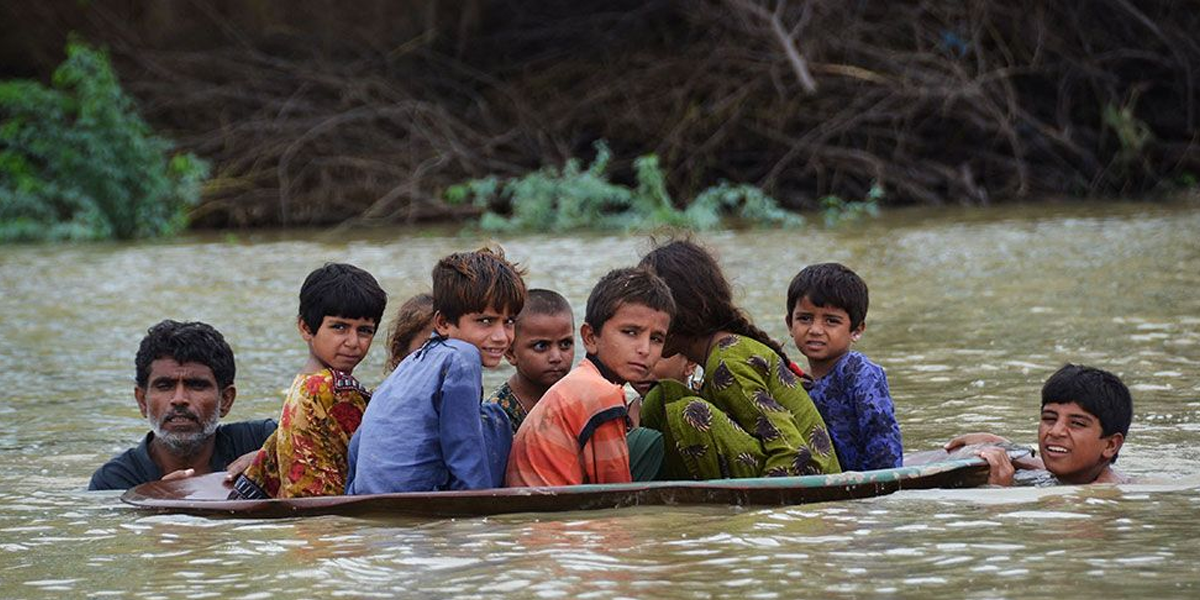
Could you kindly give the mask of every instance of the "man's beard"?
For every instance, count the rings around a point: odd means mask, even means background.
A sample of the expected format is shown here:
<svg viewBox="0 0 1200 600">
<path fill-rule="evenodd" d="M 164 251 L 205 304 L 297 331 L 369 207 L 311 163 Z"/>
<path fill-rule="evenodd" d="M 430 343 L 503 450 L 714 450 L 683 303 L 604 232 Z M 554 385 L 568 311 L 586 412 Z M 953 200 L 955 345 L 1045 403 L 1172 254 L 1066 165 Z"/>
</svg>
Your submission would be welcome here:
<svg viewBox="0 0 1200 600">
<path fill-rule="evenodd" d="M 165 431 L 162 426 L 170 417 L 183 416 L 199 422 L 199 418 L 195 413 L 185 409 L 168 412 L 156 421 L 152 416 L 147 419 L 156 439 L 166 445 L 170 453 L 177 456 L 191 456 L 198 452 L 209 438 L 214 434 L 218 426 L 219 414 L 216 410 L 212 411 L 207 421 L 201 422 L 201 430 L 189 433 L 181 432 Z"/>
</svg>

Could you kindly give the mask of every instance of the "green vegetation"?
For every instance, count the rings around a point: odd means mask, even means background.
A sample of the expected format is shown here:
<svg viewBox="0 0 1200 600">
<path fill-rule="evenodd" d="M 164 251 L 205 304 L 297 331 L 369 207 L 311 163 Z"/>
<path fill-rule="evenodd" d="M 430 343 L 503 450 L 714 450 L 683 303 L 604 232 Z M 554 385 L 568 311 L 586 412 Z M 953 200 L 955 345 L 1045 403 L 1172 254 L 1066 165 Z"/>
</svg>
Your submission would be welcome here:
<svg viewBox="0 0 1200 600">
<path fill-rule="evenodd" d="M 133 101 L 123 93 L 106 55 L 74 39 L 67 47 L 67 58 L 54 72 L 50 88 L 29 80 L 0 81 L 0 242 L 35 240 L 73 240 L 150 237 L 174 234 L 187 225 L 186 210 L 199 200 L 200 186 L 208 171 L 207 165 L 190 153 L 171 154 L 172 143 L 154 135 L 149 126 L 138 116 Z"/>
<path fill-rule="evenodd" d="M 875 182 L 868 192 L 865 199 L 861 201 L 847 201 L 838 196 L 826 196 L 821 200 L 823 221 L 826 227 L 835 227 L 845 223 L 858 221 L 865 217 L 876 217 L 879 213 L 879 204 L 885 197 L 885 192 L 879 184 Z"/>
<path fill-rule="evenodd" d="M 703 191 L 684 210 L 676 209 L 667 190 L 665 176 L 655 155 L 646 155 L 634 160 L 637 187 L 629 188 L 609 181 L 606 172 L 612 154 L 603 140 L 594 145 L 597 155 L 585 169 L 578 159 L 569 159 L 562 168 L 546 167 L 523 176 L 505 180 L 492 176 L 452 186 L 445 191 L 445 199 L 454 205 L 469 202 L 486 210 L 480 220 L 481 228 L 493 231 L 565 231 L 583 229 L 647 230 L 665 226 L 704 230 L 719 228 L 729 216 L 754 225 L 800 225 L 804 219 L 780 208 L 775 200 L 756 187 L 722 182 Z M 507 207 L 508 217 L 499 212 Z"/>
</svg>

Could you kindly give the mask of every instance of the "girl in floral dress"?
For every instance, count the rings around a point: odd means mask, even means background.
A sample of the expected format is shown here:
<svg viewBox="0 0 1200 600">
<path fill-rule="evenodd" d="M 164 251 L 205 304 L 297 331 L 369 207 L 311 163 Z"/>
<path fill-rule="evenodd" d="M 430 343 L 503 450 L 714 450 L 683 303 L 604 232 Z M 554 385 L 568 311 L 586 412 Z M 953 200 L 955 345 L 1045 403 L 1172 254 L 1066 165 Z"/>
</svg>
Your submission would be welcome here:
<svg viewBox="0 0 1200 600">
<path fill-rule="evenodd" d="M 309 359 L 294 380 L 284 401 L 278 428 L 264 443 L 248 469 L 235 479 L 232 499 L 287 498 L 343 494 L 348 470 L 348 444 L 360 423 L 370 395 L 351 374 L 368 352 L 386 304 L 386 294 L 370 274 L 351 265 L 327 264 L 309 275 L 301 289 L 298 328 L 309 349 Z"/>
<path fill-rule="evenodd" d="M 755 326 L 744 312 L 733 304 L 731 288 L 713 256 L 692 241 L 674 240 L 653 249 L 640 261 L 668 283 L 678 308 L 662 353 L 665 358 L 680 353 L 703 367 L 704 380 L 698 394 L 679 382 L 663 381 L 648 393 L 641 411 L 642 425 L 663 432 L 665 453 L 662 477 L 668 479 L 707 479 L 840 473 L 840 469 L 825 423 L 801 383 L 802 375 L 776 342 Z"/>
</svg>

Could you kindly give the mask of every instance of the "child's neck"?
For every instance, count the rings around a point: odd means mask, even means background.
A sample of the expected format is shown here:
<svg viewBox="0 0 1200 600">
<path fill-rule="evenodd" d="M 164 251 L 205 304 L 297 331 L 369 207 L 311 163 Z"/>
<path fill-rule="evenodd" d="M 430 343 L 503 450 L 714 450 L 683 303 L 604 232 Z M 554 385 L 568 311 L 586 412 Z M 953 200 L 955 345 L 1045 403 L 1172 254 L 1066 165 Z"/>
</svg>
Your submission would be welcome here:
<svg viewBox="0 0 1200 600">
<path fill-rule="evenodd" d="M 624 385 L 628 382 L 615 373 L 616 372 L 609 368 L 599 356 L 591 353 L 587 353 L 586 357 L 597 369 L 605 379 L 617 385 Z"/>
<path fill-rule="evenodd" d="M 546 392 L 548 388 L 542 386 L 534 382 L 530 381 L 518 372 L 512 375 L 508 380 L 509 387 L 515 397 L 520 404 L 528 413 Z"/>
<path fill-rule="evenodd" d="M 301 374 L 306 374 L 317 373 L 328 368 L 331 372 L 337 370 L 327 365 L 316 356 L 310 353 L 307 361 L 301 370 Z M 351 371 L 346 371 L 345 374 L 351 374 Z"/>
<path fill-rule="evenodd" d="M 809 367 L 809 372 L 814 379 L 820 379 L 830 372 L 837 364 L 849 352 L 833 357 L 822 360 L 816 361 L 808 359 Z"/>
</svg>

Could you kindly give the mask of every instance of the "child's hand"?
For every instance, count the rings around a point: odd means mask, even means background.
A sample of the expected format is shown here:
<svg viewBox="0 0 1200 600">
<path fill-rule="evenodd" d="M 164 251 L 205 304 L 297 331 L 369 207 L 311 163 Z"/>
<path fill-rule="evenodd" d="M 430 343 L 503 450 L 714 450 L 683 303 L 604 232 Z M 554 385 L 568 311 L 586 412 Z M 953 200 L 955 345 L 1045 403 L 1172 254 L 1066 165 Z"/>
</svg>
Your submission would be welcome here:
<svg viewBox="0 0 1200 600">
<path fill-rule="evenodd" d="M 1005 449 L 997 447 L 989 447 L 978 450 L 977 455 L 987 461 L 989 466 L 989 477 L 987 483 L 989 485 L 1004 486 L 1012 486 L 1015 469 Z"/>
<path fill-rule="evenodd" d="M 233 482 L 237 476 L 247 469 L 253 461 L 259 450 L 254 450 L 239 457 L 227 465 L 227 474 L 225 478 L 225 482 Z"/>
<path fill-rule="evenodd" d="M 978 432 L 960 435 L 952 439 L 945 444 L 944 448 L 948 453 L 964 446 L 979 444 L 985 444 L 1008 443 L 1007 439 L 994 434 L 983 432 Z"/>
</svg>

